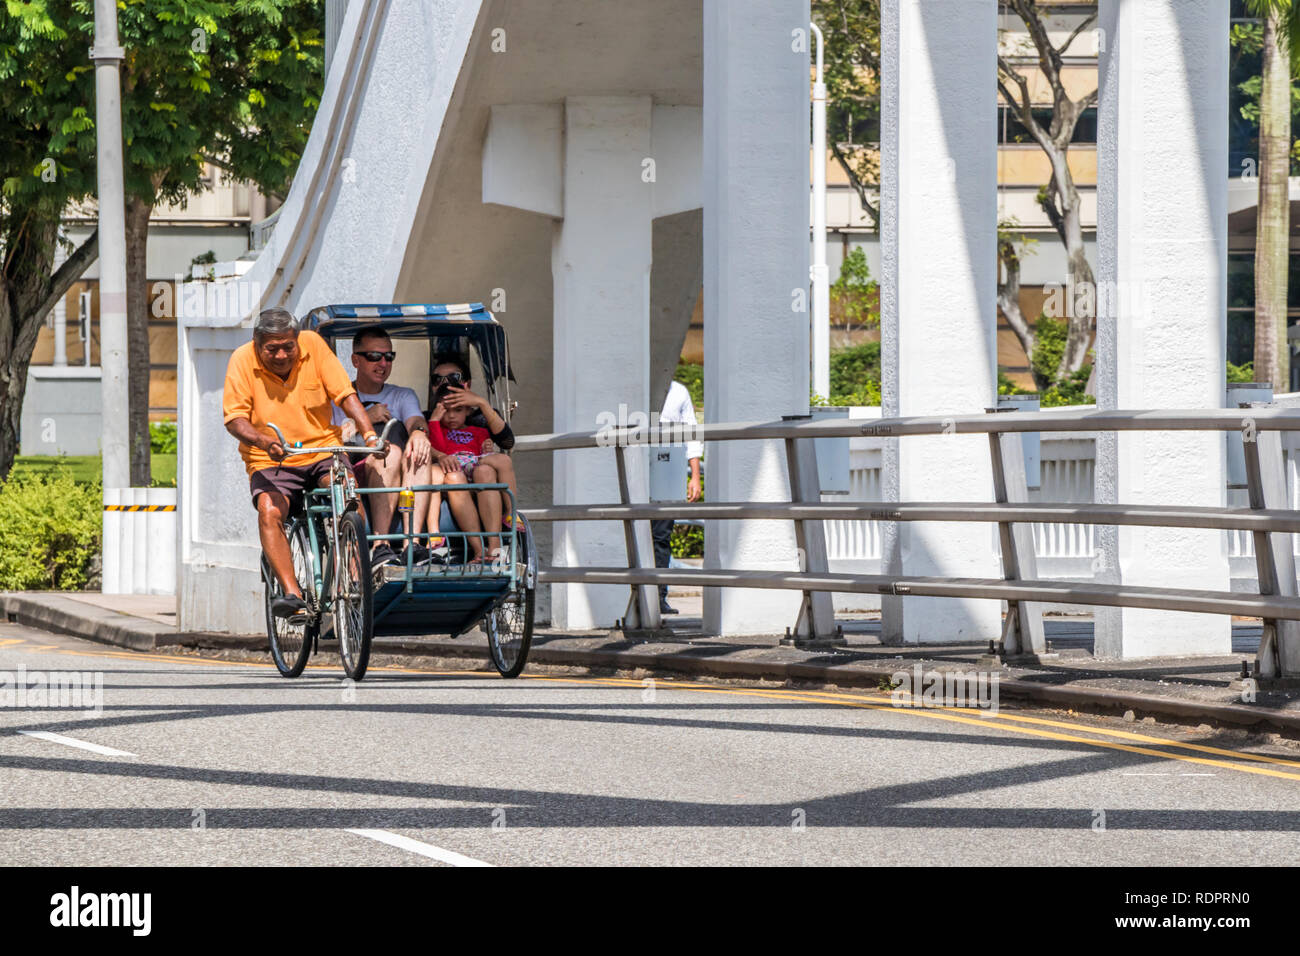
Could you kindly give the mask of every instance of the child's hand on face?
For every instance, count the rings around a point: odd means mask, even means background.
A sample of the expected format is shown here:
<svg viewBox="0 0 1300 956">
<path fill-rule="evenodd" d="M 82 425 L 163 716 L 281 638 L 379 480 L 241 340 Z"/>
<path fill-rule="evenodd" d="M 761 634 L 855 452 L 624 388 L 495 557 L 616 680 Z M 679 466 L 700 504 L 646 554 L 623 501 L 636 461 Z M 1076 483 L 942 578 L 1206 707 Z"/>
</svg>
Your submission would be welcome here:
<svg viewBox="0 0 1300 956">
<path fill-rule="evenodd" d="M 434 407 L 430 415 L 430 420 L 441 422 L 445 413 L 445 409 L 442 403 L 438 402 Z"/>
</svg>

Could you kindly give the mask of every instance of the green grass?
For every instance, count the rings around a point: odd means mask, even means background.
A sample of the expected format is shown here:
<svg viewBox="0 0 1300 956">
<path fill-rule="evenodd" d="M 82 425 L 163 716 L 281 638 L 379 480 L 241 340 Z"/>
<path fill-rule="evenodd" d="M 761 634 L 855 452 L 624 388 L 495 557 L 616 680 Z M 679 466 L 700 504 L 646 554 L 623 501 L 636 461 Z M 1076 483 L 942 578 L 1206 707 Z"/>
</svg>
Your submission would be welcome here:
<svg viewBox="0 0 1300 956">
<path fill-rule="evenodd" d="M 17 456 L 11 474 L 49 476 L 62 471 L 68 472 L 77 483 L 93 483 L 101 479 L 102 471 L 102 460 L 100 455 L 87 456 Z M 150 461 L 154 487 L 173 487 L 176 482 L 176 454 L 153 453 Z"/>
</svg>

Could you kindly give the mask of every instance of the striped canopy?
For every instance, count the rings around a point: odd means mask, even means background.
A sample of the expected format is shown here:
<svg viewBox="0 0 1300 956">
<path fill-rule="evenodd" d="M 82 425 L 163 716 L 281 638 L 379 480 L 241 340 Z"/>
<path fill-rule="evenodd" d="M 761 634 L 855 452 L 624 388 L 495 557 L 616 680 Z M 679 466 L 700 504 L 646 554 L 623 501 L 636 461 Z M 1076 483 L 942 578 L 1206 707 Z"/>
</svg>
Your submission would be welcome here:
<svg viewBox="0 0 1300 956">
<path fill-rule="evenodd" d="M 453 304 L 349 304 L 329 305 L 313 309 L 304 320 L 303 327 L 317 332 L 332 344 L 336 338 L 350 338 L 363 329 L 380 327 L 392 338 L 424 338 L 431 341 L 431 356 L 452 352 L 467 358 L 470 346 L 474 346 L 487 377 L 493 382 L 504 375 L 514 382 L 513 370 L 509 367 L 506 331 L 480 302 Z"/>
</svg>

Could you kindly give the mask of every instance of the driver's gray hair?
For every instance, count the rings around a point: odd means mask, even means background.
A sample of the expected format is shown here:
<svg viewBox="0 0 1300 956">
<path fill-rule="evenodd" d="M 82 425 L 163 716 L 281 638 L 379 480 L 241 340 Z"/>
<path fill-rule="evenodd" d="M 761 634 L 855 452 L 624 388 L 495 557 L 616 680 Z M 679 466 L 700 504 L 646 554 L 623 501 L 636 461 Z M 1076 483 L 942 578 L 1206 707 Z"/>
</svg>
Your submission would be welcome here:
<svg viewBox="0 0 1300 956">
<path fill-rule="evenodd" d="M 253 328 L 253 337 L 255 341 L 259 342 L 268 336 L 298 332 L 298 324 L 292 313 L 285 309 L 277 307 L 273 307 L 260 312 Z"/>
</svg>

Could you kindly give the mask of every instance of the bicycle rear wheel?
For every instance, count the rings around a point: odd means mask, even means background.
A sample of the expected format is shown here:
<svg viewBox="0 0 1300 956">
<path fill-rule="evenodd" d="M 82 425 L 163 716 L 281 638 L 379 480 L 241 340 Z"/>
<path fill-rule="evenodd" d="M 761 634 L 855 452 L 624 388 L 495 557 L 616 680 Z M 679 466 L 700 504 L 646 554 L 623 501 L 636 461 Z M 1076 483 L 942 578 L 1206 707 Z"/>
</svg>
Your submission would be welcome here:
<svg viewBox="0 0 1300 956">
<path fill-rule="evenodd" d="M 284 593 L 276 576 L 263 555 L 262 570 L 265 586 L 265 611 L 271 654 L 278 671 L 283 676 L 291 678 L 300 676 L 310 655 L 319 631 L 319 621 L 314 621 L 303 624 L 292 624 L 287 619 L 275 617 L 272 612 L 272 602 Z M 305 600 L 314 613 L 314 585 L 307 530 L 300 521 L 295 520 L 286 527 L 295 576 Z"/>
<path fill-rule="evenodd" d="M 532 637 L 534 608 L 534 588 L 526 587 L 514 593 L 485 617 L 483 624 L 493 664 L 504 678 L 516 678 L 524 668 Z"/>
<path fill-rule="evenodd" d="M 339 517 L 338 536 L 338 554 L 334 557 L 338 564 L 333 605 L 333 623 L 345 672 L 349 678 L 358 681 L 363 678 L 367 668 L 373 632 L 373 602 L 370 559 L 364 519 L 357 512 L 348 512 Z"/>
</svg>

